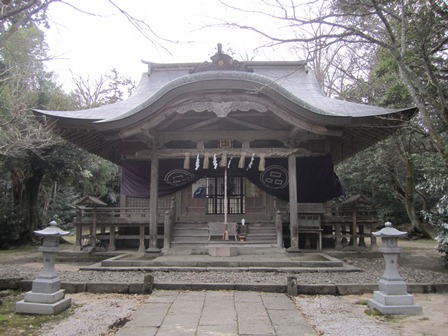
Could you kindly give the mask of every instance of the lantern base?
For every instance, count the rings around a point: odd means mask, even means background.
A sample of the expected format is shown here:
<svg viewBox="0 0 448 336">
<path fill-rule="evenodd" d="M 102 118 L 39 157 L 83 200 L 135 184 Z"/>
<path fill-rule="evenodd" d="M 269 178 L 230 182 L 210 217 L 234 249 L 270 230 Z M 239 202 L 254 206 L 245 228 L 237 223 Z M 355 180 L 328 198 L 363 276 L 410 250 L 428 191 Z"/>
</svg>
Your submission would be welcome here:
<svg viewBox="0 0 448 336">
<path fill-rule="evenodd" d="M 55 302 L 50 303 L 42 302 L 28 302 L 27 299 L 38 299 L 42 301 L 50 301 L 57 297 L 61 295 L 59 293 L 49 294 L 43 294 L 39 293 L 30 296 L 31 292 L 26 293 L 25 300 L 20 301 L 16 303 L 16 313 L 21 314 L 46 315 L 53 315 L 58 314 L 69 308 L 71 305 L 71 298 L 64 298 L 64 291 L 61 290 L 62 294 L 62 299 Z M 52 297 L 45 297 L 50 296 Z"/>
<path fill-rule="evenodd" d="M 414 303 L 414 299 L 411 294 L 401 295 L 387 295 L 378 291 L 374 291 L 374 298 L 368 300 L 368 306 L 373 309 L 375 309 L 385 315 L 415 315 L 422 314 L 422 306 Z"/>
<path fill-rule="evenodd" d="M 44 293 L 49 294 L 54 293 L 60 290 L 61 286 L 61 282 L 59 278 L 50 279 L 46 279 L 38 278 L 32 281 L 32 292 L 37 293 Z"/>
<path fill-rule="evenodd" d="M 380 279 L 378 285 L 379 283 L 379 292 L 383 293 L 383 294 L 392 296 L 399 295 L 404 295 L 408 294 L 407 289 L 407 285 L 405 281 L 401 279 L 399 280 L 392 280 Z"/>
</svg>

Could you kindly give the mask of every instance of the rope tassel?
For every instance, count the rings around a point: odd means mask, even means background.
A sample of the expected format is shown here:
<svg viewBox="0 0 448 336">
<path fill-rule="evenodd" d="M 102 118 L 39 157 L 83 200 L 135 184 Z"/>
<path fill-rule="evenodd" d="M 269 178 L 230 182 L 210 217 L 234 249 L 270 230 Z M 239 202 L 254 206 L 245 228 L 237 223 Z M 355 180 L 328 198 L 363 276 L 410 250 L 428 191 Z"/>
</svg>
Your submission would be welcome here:
<svg viewBox="0 0 448 336">
<path fill-rule="evenodd" d="M 190 154 L 188 151 L 185 155 L 184 164 L 183 163 L 183 168 L 187 170 L 188 168 L 189 170 L 190 160 Z"/>
<path fill-rule="evenodd" d="M 221 160 L 219 166 L 222 167 L 226 167 L 227 163 L 227 152 L 224 152 Z"/>
<path fill-rule="evenodd" d="M 238 168 L 243 169 L 245 165 L 245 159 L 246 153 L 242 152 L 244 153 L 241 153 L 241 156 L 239 160 L 238 167 Z"/>
<path fill-rule="evenodd" d="M 258 169 L 260 170 L 258 171 L 264 171 L 265 169 L 265 157 L 263 154 L 261 157 L 260 155 L 260 160 Z"/>
<path fill-rule="evenodd" d="M 209 169 L 209 154 L 205 154 L 204 157 L 203 165 L 203 169 Z"/>
</svg>

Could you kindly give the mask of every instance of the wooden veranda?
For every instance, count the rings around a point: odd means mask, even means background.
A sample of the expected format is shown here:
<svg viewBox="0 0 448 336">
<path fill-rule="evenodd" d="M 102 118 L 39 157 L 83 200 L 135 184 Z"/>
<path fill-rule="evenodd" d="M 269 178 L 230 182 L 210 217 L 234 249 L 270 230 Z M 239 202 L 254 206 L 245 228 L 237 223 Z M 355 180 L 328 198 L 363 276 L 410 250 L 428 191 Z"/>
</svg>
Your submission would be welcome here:
<svg viewBox="0 0 448 336">
<path fill-rule="evenodd" d="M 370 204 L 356 201 L 362 199 L 355 197 L 326 209 L 320 204 L 299 204 L 297 218 L 299 225 L 298 236 L 299 248 L 303 250 L 322 250 L 322 248 L 350 251 L 377 250 L 376 237 L 372 234 L 379 224 L 375 213 Z M 175 201 L 173 197 L 170 206 L 165 208 L 160 208 L 158 212 L 158 233 L 157 237 L 158 247 L 167 249 L 184 244 L 202 246 L 212 244 L 266 244 L 280 248 L 289 247 L 291 236 L 288 220 L 290 214 L 277 208 L 271 221 L 240 223 L 236 223 L 236 232 L 225 238 L 224 231 L 231 223 L 227 223 L 222 228 L 221 233 L 216 231 L 217 222 L 198 222 L 188 223 L 176 222 Z M 138 251 L 143 253 L 149 244 L 149 223 L 150 209 L 139 207 L 90 207 L 80 206 L 78 210 L 78 214 L 73 224 L 75 228 L 76 236 L 75 251 L 80 251 L 84 248 L 103 248 L 109 251 L 117 251 L 117 242 L 134 242 L 138 242 Z M 195 230 L 187 241 L 177 242 L 173 233 L 177 227 L 184 226 Z M 259 230 L 263 232 L 262 237 Z"/>
</svg>

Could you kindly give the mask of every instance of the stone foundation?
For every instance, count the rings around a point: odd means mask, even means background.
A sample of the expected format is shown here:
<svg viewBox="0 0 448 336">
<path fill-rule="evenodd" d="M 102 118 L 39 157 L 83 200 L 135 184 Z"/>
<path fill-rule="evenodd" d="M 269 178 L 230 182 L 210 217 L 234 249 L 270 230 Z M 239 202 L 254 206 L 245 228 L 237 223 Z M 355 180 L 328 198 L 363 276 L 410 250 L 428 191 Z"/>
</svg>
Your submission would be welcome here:
<svg viewBox="0 0 448 336">
<path fill-rule="evenodd" d="M 236 256 L 238 255 L 238 251 L 237 247 L 233 246 L 214 246 L 208 248 L 208 253 L 210 256 L 217 257 L 231 257 Z"/>
</svg>

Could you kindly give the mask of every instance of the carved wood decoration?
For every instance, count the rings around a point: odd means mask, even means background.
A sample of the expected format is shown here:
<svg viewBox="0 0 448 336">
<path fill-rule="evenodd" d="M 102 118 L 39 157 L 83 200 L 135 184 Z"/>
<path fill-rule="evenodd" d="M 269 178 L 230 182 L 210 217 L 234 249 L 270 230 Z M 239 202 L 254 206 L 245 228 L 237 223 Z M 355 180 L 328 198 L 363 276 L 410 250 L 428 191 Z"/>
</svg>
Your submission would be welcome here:
<svg viewBox="0 0 448 336">
<path fill-rule="evenodd" d="M 225 118 L 230 112 L 237 111 L 247 111 L 254 110 L 262 113 L 267 112 L 267 108 L 263 105 L 259 103 L 246 101 L 235 101 L 231 102 L 197 102 L 186 104 L 174 109 L 175 112 L 180 114 L 185 113 L 189 111 L 200 112 L 204 112 L 209 111 L 214 113 L 220 118 Z"/>
<path fill-rule="evenodd" d="M 226 71 L 234 71 L 253 72 L 253 69 L 249 68 L 243 63 L 235 60 L 228 55 L 222 52 L 222 46 L 219 42 L 217 45 L 217 53 L 211 57 L 212 63 L 206 62 L 199 65 L 193 69 L 188 72 L 191 74 L 200 72 L 211 71 L 217 71 L 217 70 L 221 71 L 225 70 Z"/>
</svg>

